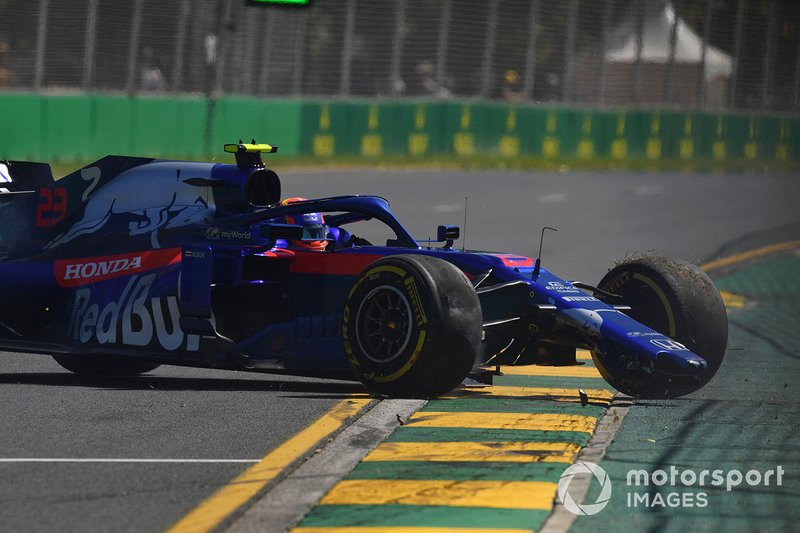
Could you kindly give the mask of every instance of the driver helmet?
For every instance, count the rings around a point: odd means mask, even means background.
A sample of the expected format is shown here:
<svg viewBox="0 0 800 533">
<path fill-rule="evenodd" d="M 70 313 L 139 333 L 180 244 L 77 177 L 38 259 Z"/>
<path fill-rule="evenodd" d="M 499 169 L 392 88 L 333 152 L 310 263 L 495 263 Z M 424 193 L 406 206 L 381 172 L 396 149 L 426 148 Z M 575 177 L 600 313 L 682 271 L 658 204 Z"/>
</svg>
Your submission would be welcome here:
<svg viewBox="0 0 800 533">
<path fill-rule="evenodd" d="M 296 224 L 303 227 L 303 241 L 291 241 L 287 243 L 293 247 L 315 251 L 324 251 L 328 244 L 326 239 L 329 229 L 325 222 L 322 213 L 307 213 L 300 215 L 287 215 L 284 221 L 288 224 Z M 308 199 L 301 197 L 293 197 L 281 201 L 279 205 L 284 206 L 294 203 L 305 201 Z M 311 239 L 321 239 L 319 240 L 309 240 Z"/>
</svg>

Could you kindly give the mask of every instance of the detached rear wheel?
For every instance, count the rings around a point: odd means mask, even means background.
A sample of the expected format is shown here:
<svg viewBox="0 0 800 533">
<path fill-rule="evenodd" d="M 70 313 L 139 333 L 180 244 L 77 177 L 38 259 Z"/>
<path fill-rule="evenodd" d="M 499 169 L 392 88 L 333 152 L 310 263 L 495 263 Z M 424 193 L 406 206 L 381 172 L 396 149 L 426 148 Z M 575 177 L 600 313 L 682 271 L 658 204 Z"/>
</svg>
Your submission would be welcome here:
<svg viewBox="0 0 800 533">
<path fill-rule="evenodd" d="M 593 354 L 599 370 L 611 385 L 629 395 L 654 398 L 675 397 L 690 393 L 702 387 L 714 376 L 721 364 L 726 351 L 728 328 L 726 311 L 720 294 L 710 278 L 696 266 L 686 262 L 663 257 L 647 256 L 622 262 L 609 271 L 598 284 L 599 289 L 622 296 L 622 303 L 631 306 L 630 316 L 637 321 L 679 342 L 691 351 L 705 359 L 708 366 L 703 375 L 684 378 L 661 376 L 644 380 L 640 375 L 637 380 L 613 372 Z"/>
<path fill-rule="evenodd" d="M 107 355 L 86 355 L 82 356 L 72 355 L 54 355 L 53 357 L 60 366 L 76 374 L 92 376 L 132 376 L 142 374 L 151 371 L 160 366 L 160 364 L 131 358 Z"/>
<path fill-rule="evenodd" d="M 472 368 L 478 355 L 482 328 L 482 315 L 478 298 L 468 279 L 457 267 L 443 260 L 423 255 L 399 255 L 382 259 L 369 266 L 359 277 L 348 296 L 343 313 L 343 336 L 344 350 L 351 367 L 359 379 L 375 392 L 392 396 L 430 397 L 449 392 L 460 384 Z"/>
</svg>

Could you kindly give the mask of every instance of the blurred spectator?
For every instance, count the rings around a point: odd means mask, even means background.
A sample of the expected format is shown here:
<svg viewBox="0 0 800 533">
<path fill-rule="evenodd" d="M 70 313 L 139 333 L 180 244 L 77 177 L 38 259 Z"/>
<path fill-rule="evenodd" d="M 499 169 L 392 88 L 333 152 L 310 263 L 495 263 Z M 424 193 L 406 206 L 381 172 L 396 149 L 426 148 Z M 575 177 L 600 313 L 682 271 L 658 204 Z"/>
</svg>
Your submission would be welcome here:
<svg viewBox="0 0 800 533">
<path fill-rule="evenodd" d="M 15 77 L 12 69 L 11 68 L 11 48 L 7 41 L 0 41 L 0 88 L 5 88 L 12 87 L 15 82 Z"/>
<path fill-rule="evenodd" d="M 504 79 L 504 87 L 503 85 L 502 95 L 505 100 L 517 102 L 524 100 L 524 94 L 520 82 L 520 77 L 517 71 L 513 69 L 510 69 L 505 72 Z"/>
<path fill-rule="evenodd" d="M 142 60 L 141 79 L 140 86 L 142 91 L 163 91 L 166 85 L 163 73 L 155 61 L 155 55 L 152 47 L 145 47 L 142 52 Z"/>
<path fill-rule="evenodd" d="M 415 70 L 420 79 L 420 82 L 425 94 L 442 98 L 448 98 L 452 97 L 451 91 L 446 87 L 438 82 L 435 77 L 434 66 L 430 61 L 423 61 L 416 66 Z"/>
</svg>

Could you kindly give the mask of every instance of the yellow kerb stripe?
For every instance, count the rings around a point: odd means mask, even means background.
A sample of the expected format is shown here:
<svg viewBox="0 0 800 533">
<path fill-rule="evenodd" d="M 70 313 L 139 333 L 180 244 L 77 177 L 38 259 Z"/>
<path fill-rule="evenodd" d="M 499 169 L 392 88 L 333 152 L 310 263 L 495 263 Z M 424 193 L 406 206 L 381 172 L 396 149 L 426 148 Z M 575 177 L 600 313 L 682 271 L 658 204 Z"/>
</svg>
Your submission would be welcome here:
<svg viewBox="0 0 800 533">
<path fill-rule="evenodd" d="M 707 271 L 737 264 L 748 260 L 758 258 L 773 253 L 800 248 L 800 240 L 796 240 L 768 246 L 712 261 L 700 265 L 701 269 Z"/>
<path fill-rule="evenodd" d="M 291 530 L 291 533 L 465 533 L 464 528 L 458 527 L 392 526 L 394 527 L 386 526 L 373 527 L 345 526 L 341 527 L 335 526 L 327 527 L 297 527 Z M 480 528 L 469 528 L 466 533 L 533 533 L 533 529 L 515 529 L 478 527 Z"/>
<path fill-rule="evenodd" d="M 341 427 L 344 421 L 354 415 L 372 400 L 368 398 L 342 401 L 316 421 L 282 444 L 215 493 L 171 528 L 168 533 L 208 531 L 215 527 L 234 511 L 254 497 L 265 485 L 271 481 L 289 465 L 311 449 L 316 443 Z"/>
<path fill-rule="evenodd" d="M 576 350 L 576 359 L 579 360 L 592 360 L 591 352 L 588 350 Z"/>
<path fill-rule="evenodd" d="M 720 294 L 723 300 L 723 302 L 726 308 L 732 308 L 741 309 L 745 307 L 747 303 L 746 297 L 739 295 L 721 289 Z"/>
<path fill-rule="evenodd" d="M 602 377 L 595 367 L 582 365 L 560 366 L 524 365 L 526 366 L 507 366 L 501 367 L 502 374 L 513 375 L 554 377 L 568 377 L 591 378 L 597 378 L 602 379 Z"/>
<path fill-rule="evenodd" d="M 538 509 L 547 510 L 551 508 L 557 484 L 547 482 L 421 480 L 344 480 L 337 485 L 321 500 L 320 504 L 337 505 L 357 504 L 362 505 L 385 505 L 389 504 L 445 506 L 454 507 L 475 507 L 521 509 Z"/>
<path fill-rule="evenodd" d="M 414 414 L 408 421 L 406 425 L 420 427 L 449 427 L 495 429 L 536 430 L 593 432 L 597 422 L 596 417 L 581 415 L 563 414 L 496 413 L 474 412 L 442 412 L 422 411 Z"/>
<path fill-rule="evenodd" d="M 460 389 L 448 397 L 452 398 L 461 397 L 518 397 L 570 402 L 580 402 L 578 389 L 533 387 L 507 386 L 491 386 Z M 584 389 L 590 402 L 610 402 L 614 394 L 611 390 L 601 389 Z"/>
<path fill-rule="evenodd" d="M 452 462 L 457 461 L 480 462 L 561 462 L 571 463 L 580 449 L 579 445 L 572 443 L 546 442 L 439 442 L 435 443 L 401 442 L 384 442 L 362 460 L 367 461 L 419 461 Z"/>
</svg>

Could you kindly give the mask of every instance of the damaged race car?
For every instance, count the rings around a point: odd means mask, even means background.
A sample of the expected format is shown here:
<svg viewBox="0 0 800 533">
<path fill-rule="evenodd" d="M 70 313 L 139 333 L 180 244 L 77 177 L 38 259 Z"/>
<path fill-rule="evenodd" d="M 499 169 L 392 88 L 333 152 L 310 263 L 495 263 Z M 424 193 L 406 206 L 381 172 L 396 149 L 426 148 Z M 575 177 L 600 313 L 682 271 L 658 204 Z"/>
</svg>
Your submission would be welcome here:
<svg viewBox="0 0 800 533">
<path fill-rule="evenodd" d="M 701 388 L 718 370 L 726 349 L 727 319 L 720 295 L 709 278 L 692 264 L 660 257 L 640 257 L 616 264 L 596 286 L 560 278 L 542 266 L 540 260 L 513 254 L 456 249 L 459 227 L 439 225 L 436 242 L 417 242 L 393 215 L 385 198 L 356 195 L 282 201 L 279 175 L 264 165 L 261 154 L 277 151 L 277 146 L 241 142 L 224 146 L 235 155 L 236 165 L 109 156 L 55 181 L 48 164 L 19 161 L 0 162 L 0 350 L 48 354 L 69 371 L 99 376 L 140 374 L 166 364 L 361 380 L 373 392 L 393 396 L 430 397 L 449 392 L 470 375 L 486 381 L 496 365 L 574 364 L 576 348 L 589 349 L 601 374 L 614 388 L 633 396 L 659 398 L 680 396 Z M 380 242 L 360 229 L 379 226 Z"/>
</svg>

